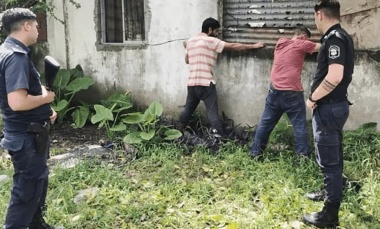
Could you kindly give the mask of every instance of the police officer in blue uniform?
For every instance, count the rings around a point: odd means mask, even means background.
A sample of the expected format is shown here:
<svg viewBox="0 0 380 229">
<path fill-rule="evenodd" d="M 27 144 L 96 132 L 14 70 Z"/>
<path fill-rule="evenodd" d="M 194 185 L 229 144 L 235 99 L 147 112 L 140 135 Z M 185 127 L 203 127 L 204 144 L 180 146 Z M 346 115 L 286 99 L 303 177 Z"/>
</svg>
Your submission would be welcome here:
<svg viewBox="0 0 380 229">
<path fill-rule="evenodd" d="M 14 166 L 13 187 L 4 225 L 4 229 L 31 229 L 54 228 L 45 223 L 42 217 L 42 211 L 44 207 L 48 186 L 48 173 L 47 160 L 50 143 L 49 132 L 49 125 L 54 122 L 57 116 L 56 112 L 50 108 L 50 103 L 54 100 L 55 94 L 41 85 L 40 77 L 31 60 L 29 46 L 37 42 L 38 34 L 38 25 L 35 14 L 28 9 L 20 8 L 15 8 L 4 11 L 2 19 L 2 26 L 8 36 L 0 48 L 0 103 L 4 127 L 4 137 L 1 141 L 1 146 L 8 150 Z"/>
<path fill-rule="evenodd" d="M 322 211 L 304 215 L 302 218 L 304 222 L 308 223 L 320 228 L 331 227 L 335 227 L 339 224 L 338 213 L 342 199 L 343 169 L 343 158 L 342 135 L 343 127 L 349 115 L 349 102 L 347 98 L 347 90 L 352 78 L 354 66 L 354 48 L 352 39 L 344 29 L 340 26 L 340 3 L 336 0 L 319 0 L 315 6 L 315 22 L 319 31 L 324 34 L 321 39 L 321 48 L 317 59 L 318 63 L 316 72 L 311 85 L 311 93 L 307 102 L 307 106 L 313 111 L 313 130 L 316 153 L 316 158 L 324 177 L 324 188 L 326 195 Z"/>
</svg>

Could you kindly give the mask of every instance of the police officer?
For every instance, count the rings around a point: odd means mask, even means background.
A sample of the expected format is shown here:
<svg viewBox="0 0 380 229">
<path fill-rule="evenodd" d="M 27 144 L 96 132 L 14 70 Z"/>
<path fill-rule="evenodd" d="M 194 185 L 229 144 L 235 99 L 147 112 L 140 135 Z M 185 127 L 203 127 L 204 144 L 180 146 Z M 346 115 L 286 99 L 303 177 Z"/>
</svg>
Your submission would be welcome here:
<svg viewBox="0 0 380 229">
<path fill-rule="evenodd" d="M 322 46 L 317 59 L 318 63 L 316 72 L 311 85 L 311 93 L 307 101 L 307 105 L 313 112 L 313 130 L 316 153 L 316 158 L 324 177 L 324 187 L 326 194 L 322 211 L 304 215 L 302 218 L 304 222 L 314 225 L 319 228 L 330 227 L 336 227 L 339 223 L 338 214 L 342 198 L 343 168 L 343 158 L 342 135 L 343 127 L 349 115 L 349 102 L 347 98 L 347 89 L 352 79 L 354 64 L 354 49 L 352 39 L 344 29 L 340 26 L 340 3 L 336 0 L 319 0 L 314 8 L 315 12 L 315 22 L 318 29 L 323 35 L 321 41 Z"/>
<path fill-rule="evenodd" d="M 8 150 L 14 166 L 13 186 L 5 222 L 4 229 L 23 229 L 28 228 L 33 229 L 54 228 L 45 223 L 42 217 L 42 210 L 44 206 L 48 187 L 48 168 L 46 163 L 50 144 L 48 133 L 49 123 L 53 123 L 58 115 L 52 110 L 49 104 L 54 100 L 55 94 L 41 85 L 40 76 L 29 57 L 30 53 L 29 46 L 37 42 L 38 32 L 38 25 L 35 14 L 27 9 L 15 8 L 4 11 L 2 19 L 2 26 L 8 36 L 0 48 L 0 102 L 4 127 L 4 137 L 1 142 L 1 146 Z"/>
</svg>

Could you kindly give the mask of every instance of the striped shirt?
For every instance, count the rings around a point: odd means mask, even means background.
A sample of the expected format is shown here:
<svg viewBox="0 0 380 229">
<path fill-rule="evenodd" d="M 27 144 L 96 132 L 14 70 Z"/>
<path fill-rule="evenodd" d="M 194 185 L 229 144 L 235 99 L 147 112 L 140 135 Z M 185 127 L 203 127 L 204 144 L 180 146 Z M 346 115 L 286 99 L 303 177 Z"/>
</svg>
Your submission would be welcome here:
<svg viewBox="0 0 380 229">
<path fill-rule="evenodd" d="M 217 54 L 222 52 L 224 48 L 225 42 L 217 38 L 209 36 L 205 33 L 201 33 L 196 36 L 188 40 L 186 47 L 186 55 L 188 55 L 189 63 L 189 67 L 190 73 L 187 86 L 209 86 L 211 82 L 215 84 L 215 81 L 213 77 L 213 69 L 217 58 Z"/>
</svg>

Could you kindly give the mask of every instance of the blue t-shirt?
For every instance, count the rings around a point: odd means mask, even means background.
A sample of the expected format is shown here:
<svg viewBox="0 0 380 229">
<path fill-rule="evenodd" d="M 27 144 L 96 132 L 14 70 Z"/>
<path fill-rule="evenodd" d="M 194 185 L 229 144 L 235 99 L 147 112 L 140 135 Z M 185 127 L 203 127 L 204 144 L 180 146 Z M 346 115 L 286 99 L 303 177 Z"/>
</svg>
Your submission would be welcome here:
<svg viewBox="0 0 380 229">
<path fill-rule="evenodd" d="M 52 114 L 50 104 L 45 104 L 33 109 L 25 111 L 14 111 L 9 107 L 7 95 L 12 92 L 21 89 L 25 89 L 31 95 L 42 95 L 40 75 L 28 55 L 30 50 L 22 43 L 16 39 L 11 37 L 7 37 L 3 44 L 0 47 L 0 108 L 1 108 L 5 131 L 23 131 L 28 124 L 32 122 L 43 123 L 49 121 L 49 118 Z"/>
</svg>

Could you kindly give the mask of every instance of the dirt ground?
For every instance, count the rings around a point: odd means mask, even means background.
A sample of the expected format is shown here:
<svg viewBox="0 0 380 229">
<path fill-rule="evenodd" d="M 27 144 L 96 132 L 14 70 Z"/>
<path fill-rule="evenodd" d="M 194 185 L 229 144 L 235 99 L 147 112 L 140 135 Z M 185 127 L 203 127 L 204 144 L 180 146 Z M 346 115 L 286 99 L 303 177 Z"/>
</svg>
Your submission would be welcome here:
<svg viewBox="0 0 380 229">
<path fill-rule="evenodd" d="M 89 145 L 100 144 L 100 141 L 107 139 L 104 129 L 98 129 L 96 125 L 87 125 L 82 128 L 74 128 L 68 123 L 59 123 L 52 125 L 51 132 L 51 138 L 53 142 L 53 147 L 62 148 L 73 148 L 87 144 Z"/>
</svg>

